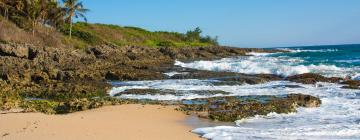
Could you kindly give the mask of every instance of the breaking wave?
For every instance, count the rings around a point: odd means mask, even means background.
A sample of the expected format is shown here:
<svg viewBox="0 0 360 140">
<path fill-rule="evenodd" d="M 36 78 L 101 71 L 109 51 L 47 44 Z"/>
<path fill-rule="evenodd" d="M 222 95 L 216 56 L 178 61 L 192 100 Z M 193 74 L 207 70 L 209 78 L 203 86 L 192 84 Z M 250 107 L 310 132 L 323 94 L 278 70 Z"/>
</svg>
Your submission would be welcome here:
<svg viewBox="0 0 360 140">
<path fill-rule="evenodd" d="M 313 64 L 307 65 L 303 64 L 305 60 L 298 58 L 292 58 L 284 56 L 282 57 L 272 57 L 267 55 L 260 55 L 245 57 L 229 58 L 225 58 L 220 60 L 212 61 L 197 61 L 188 63 L 184 63 L 180 61 L 176 61 L 175 64 L 182 67 L 198 69 L 202 70 L 219 71 L 225 71 L 242 73 L 251 74 L 272 74 L 284 76 L 288 76 L 306 73 L 318 73 L 328 77 L 346 77 L 348 76 L 353 77 L 360 73 L 360 68 L 356 67 L 352 68 L 339 67 L 335 65 L 331 65 L 321 64 L 317 65 Z"/>
<path fill-rule="evenodd" d="M 193 132 L 198 134 L 205 138 L 217 140 L 228 139 L 306 139 L 360 139 L 360 90 L 342 89 L 340 84 L 324 83 L 317 83 L 322 86 L 300 84 L 287 81 L 275 81 L 261 84 L 251 85 L 231 85 L 215 86 L 212 83 L 217 81 L 197 80 L 156 80 L 154 81 L 143 81 L 115 82 L 111 84 L 118 86 L 113 88 L 112 93 L 118 93 L 127 89 L 159 89 L 182 90 L 220 90 L 231 93 L 228 95 L 199 95 L 190 92 L 184 95 L 153 95 L 149 94 L 139 95 L 122 95 L 117 98 L 143 99 L 162 100 L 175 100 L 201 98 L 206 98 L 218 96 L 235 96 L 258 95 L 280 95 L 294 93 L 310 94 L 321 98 L 323 104 L 318 108 L 299 108 L 297 113 L 285 114 L 280 114 L 272 113 L 266 116 L 258 116 L 246 119 L 236 121 L 236 126 L 220 126 L 194 129 Z"/>
</svg>

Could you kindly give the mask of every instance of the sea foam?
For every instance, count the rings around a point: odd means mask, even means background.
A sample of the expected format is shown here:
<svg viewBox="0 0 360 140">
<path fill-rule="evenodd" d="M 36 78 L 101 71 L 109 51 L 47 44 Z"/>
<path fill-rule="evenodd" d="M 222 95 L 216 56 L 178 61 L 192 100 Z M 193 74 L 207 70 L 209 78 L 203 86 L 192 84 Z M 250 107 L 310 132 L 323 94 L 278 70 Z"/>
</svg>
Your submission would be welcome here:
<svg viewBox="0 0 360 140">
<path fill-rule="evenodd" d="M 246 57 L 229 58 L 225 58 L 220 60 L 212 61 L 198 61 L 186 63 L 180 61 L 176 61 L 175 64 L 176 65 L 183 67 L 198 69 L 202 70 L 219 71 L 226 71 L 242 73 L 251 74 L 274 74 L 284 76 L 289 76 L 298 74 L 309 73 L 318 73 L 328 77 L 345 77 L 350 76 L 352 77 L 360 72 L 360 68 L 350 68 L 338 67 L 334 65 L 328 65 L 322 64 L 316 65 L 312 64 L 308 65 L 304 65 L 304 60 L 300 58 L 280 57 L 268 57 L 266 53 L 265 55 L 250 56 Z"/>
<path fill-rule="evenodd" d="M 144 81 L 135 81 L 116 83 L 112 83 L 115 85 L 124 85 L 126 86 L 114 87 L 114 93 L 128 89 L 143 88 L 181 90 L 221 90 L 231 93 L 228 95 L 199 95 L 190 92 L 184 95 L 152 95 L 148 94 L 142 95 L 123 95 L 118 98 L 144 99 L 161 100 L 175 100 L 201 98 L 206 98 L 218 96 L 234 96 L 257 95 L 280 95 L 294 93 L 308 94 L 319 97 L 322 101 L 322 105 L 318 108 L 299 108 L 297 113 L 285 114 L 280 114 L 272 113 L 265 116 L 257 116 L 241 120 L 235 122 L 237 126 L 220 126 L 194 129 L 193 132 L 198 134 L 205 138 L 212 139 L 292 139 L 360 139 L 360 90 L 345 89 L 341 88 L 343 85 L 331 83 L 317 83 L 322 86 L 300 84 L 287 81 L 275 81 L 261 84 L 251 85 L 240 85 L 216 86 L 211 83 L 215 81 L 189 79 L 191 80 L 166 80 Z M 297 85 L 296 87 L 288 85 Z"/>
<path fill-rule="evenodd" d="M 286 48 L 278 48 L 276 49 L 287 51 L 294 53 L 309 52 L 336 52 L 340 50 L 337 49 L 318 49 L 314 50 L 308 49 L 300 49 Z"/>
</svg>

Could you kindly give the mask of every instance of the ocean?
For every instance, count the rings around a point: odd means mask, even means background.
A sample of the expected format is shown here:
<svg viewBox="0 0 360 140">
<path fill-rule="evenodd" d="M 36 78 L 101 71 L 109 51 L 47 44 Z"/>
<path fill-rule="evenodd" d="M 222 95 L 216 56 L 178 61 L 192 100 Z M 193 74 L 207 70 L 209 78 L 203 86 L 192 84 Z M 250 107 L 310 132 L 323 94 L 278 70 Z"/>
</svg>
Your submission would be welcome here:
<svg viewBox="0 0 360 140">
<path fill-rule="evenodd" d="M 191 63 L 183 63 L 179 61 L 175 64 L 180 66 L 205 70 L 222 71 L 227 71 L 251 74 L 258 74 L 262 73 L 271 74 L 275 74 L 284 76 L 288 76 L 305 73 L 318 73 L 330 77 L 334 76 L 337 77 L 350 77 L 356 79 L 360 79 L 360 45 L 339 45 L 335 46 L 327 46 L 305 47 L 283 48 L 275 48 L 281 50 L 290 51 L 287 53 L 277 53 L 273 54 L 259 53 L 250 53 L 252 57 L 225 58 L 217 61 L 199 61 Z"/>
<path fill-rule="evenodd" d="M 183 80 L 165 80 L 143 81 L 113 82 L 114 86 L 110 94 L 114 95 L 127 89 L 166 89 L 187 91 L 202 90 L 220 90 L 232 93 L 229 95 L 220 95 L 222 94 L 211 95 L 197 94 L 189 92 L 185 94 L 177 95 L 122 95 L 118 98 L 142 99 L 163 100 L 176 100 L 200 98 L 207 98 L 217 96 L 269 95 L 280 95 L 294 93 L 298 93 L 307 94 L 319 97 L 322 101 L 322 105 L 318 108 L 298 108 L 296 113 L 286 114 L 280 114 L 272 113 L 266 116 L 257 116 L 237 121 L 232 125 L 227 126 L 222 124 L 216 126 L 197 128 L 191 131 L 205 138 L 218 140 L 227 139 L 325 139 L 360 139 L 360 90 L 348 89 L 341 88 L 343 85 L 331 83 L 318 83 L 315 85 L 307 85 L 286 81 L 275 81 L 253 85 L 214 85 L 211 80 L 185 79 Z M 360 80 L 360 45 L 335 45 L 331 46 L 296 47 L 282 48 L 276 48 L 288 51 L 284 53 L 249 53 L 250 56 L 245 56 L 209 61 L 184 62 L 178 61 L 174 64 L 182 67 L 214 71 L 227 71 L 250 74 L 275 74 L 283 76 L 288 76 L 305 73 L 317 73 L 327 77 L 337 77 L 350 78 L 356 80 Z M 166 74 L 170 75 L 178 73 L 175 71 Z M 297 85 L 291 87 L 285 85 Z"/>
</svg>

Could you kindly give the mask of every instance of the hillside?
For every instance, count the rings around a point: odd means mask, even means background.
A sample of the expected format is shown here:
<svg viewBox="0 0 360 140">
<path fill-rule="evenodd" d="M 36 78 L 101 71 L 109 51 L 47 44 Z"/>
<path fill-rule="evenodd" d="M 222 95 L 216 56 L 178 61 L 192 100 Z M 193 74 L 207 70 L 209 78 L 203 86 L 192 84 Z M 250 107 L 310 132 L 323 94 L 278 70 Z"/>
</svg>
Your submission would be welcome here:
<svg viewBox="0 0 360 140">
<path fill-rule="evenodd" d="M 48 46 L 54 47 L 58 46 L 59 47 L 70 46 L 81 49 L 86 48 L 90 46 L 106 44 L 120 47 L 123 46 L 132 46 L 155 47 L 185 47 L 196 46 L 200 47 L 211 46 L 218 46 L 216 39 L 208 36 L 204 37 L 200 36 L 201 30 L 197 35 L 190 34 L 194 31 L 189 31 L 188 33 L 166 32 L 161 31 L 153 32 L 137 27 L 124 27 L 116 25 L 98 24 L 93 24 L 81 22 L 73 24 L 73 38 L 68 38 L 68 30 L 66 26 L 60 29 L 55 29 L 51 27 L 41 26 L 36 27 L 36 31 L 34 35 L 29 31 L 20 28 L 15 24 L 7 20 L 0 16 L 0 40 L 7 42 L 14 42 Z"/>
<path fill-rule="evenodd" d="M 213 46 L 217 45 L 217 40 L 210 37 L 200 37 L 202 36 L 196 37 L 197 36 L 192 37 L 187 34 L 175 32 L 168 32 L 160 31 L 154 32 L 148 31 L 144 29 L 136 27 L 124 27 L 116 25 L 98 24 L 90 24 L 81 22 L 74 24 L 74 30 L 73 35 L 79 39 L 89 44 L 110 43 L 119 46 L 135 46 L 158 47 L 166 46 L 171 47 L 202 46 Z M 67 30 L 63 31 L 66 32 Z"/>
</svg>

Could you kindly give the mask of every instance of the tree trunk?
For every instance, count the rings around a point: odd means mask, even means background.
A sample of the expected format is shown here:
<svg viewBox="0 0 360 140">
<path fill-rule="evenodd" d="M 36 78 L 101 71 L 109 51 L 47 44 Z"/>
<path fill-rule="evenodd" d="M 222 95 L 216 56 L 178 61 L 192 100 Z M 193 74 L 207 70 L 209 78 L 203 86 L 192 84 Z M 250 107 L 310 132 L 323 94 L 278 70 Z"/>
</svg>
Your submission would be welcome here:
<svg viewBox="0 0 360 140">
<path fill-rule="evenodd" d="M 36 35 L 35 34 L 35 27 L 36 23 L 35 22 L 37 21 L 33 21 L 32 26 L 32 36 Z"/>
<path fill-rule="evenodd" d="M 72 28 L 73 24 L 71 16 L 70 18 L 70 29 L 69 36 L 70 40 L 72 36 Z"/>
<path fill-rule="evenodd" d="M 4 12 L 5 19 L 8 19 L 8 10 L 9 9 L 5 8 L 5 14 Z"/>
</svg>

